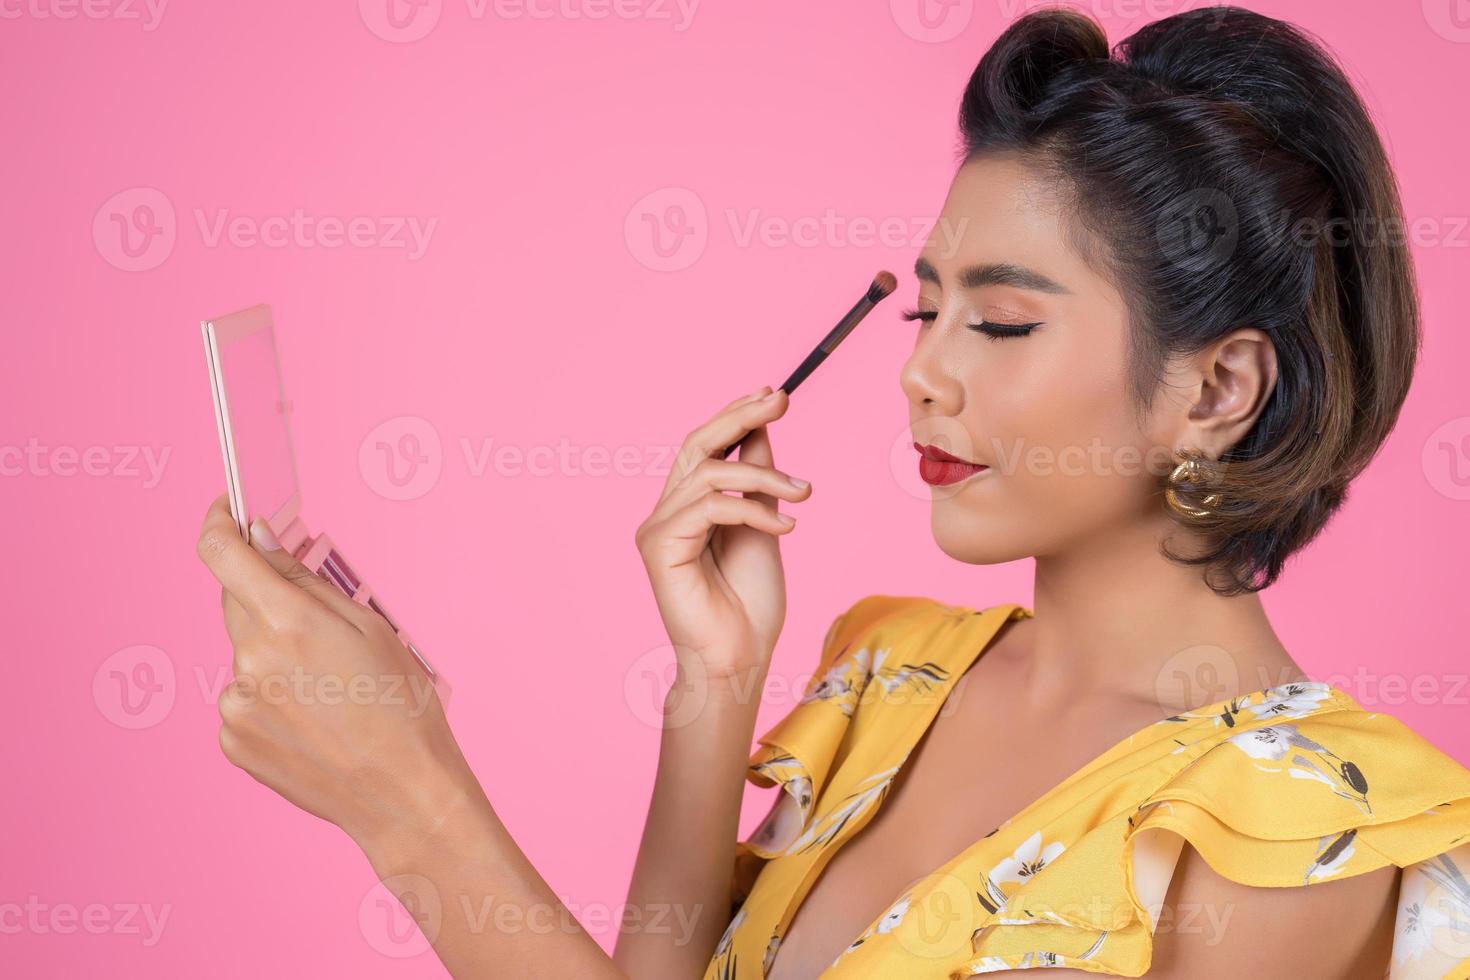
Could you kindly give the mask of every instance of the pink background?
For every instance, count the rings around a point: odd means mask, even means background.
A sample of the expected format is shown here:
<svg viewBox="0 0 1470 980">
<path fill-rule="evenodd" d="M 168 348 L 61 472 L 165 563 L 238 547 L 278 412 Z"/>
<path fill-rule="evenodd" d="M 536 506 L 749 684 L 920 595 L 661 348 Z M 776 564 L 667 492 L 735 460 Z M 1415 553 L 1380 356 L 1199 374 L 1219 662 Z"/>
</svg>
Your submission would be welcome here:
<svg viewBox="0 0 1470 980">
<path fill-rule="evenodd" d="M 779 463 L 816 486 L 786 547 L 792 606 L 771 681 L 799 689 L 830 619 L 865 593 L 925 594 L 963 605 L 1030 602 L 1030 562 L 980 569 L 948 561 L 932 543 L 907 454 L 889 455 L 907 420 L 896 377 L 913 335 L 896 313 L 913 299 L 912 259 L 951 177 L 957 100 L 978 55 L 1024 4 L 960 5 L 925 29 L 915 2 L 697 4 L 690 18 L 669 0 L 561 0 L 526 6 L 431 0 L 402 29 L 391 26 L 382 1 L 169 3 L 155 23 L 144 5 L 6 4 L 0 30 L 5 155 L 0 442 L 8 552 L 1 571 L 8 637 L 1 731 L 0 972 L 20 976 L 442 976 L 434 956 L 387 942 L 369 867 L 341 834 L 267 793 L 220 756 L 213 699 L 230 658 L 214 583 L 193 555 L 200 515 L 223 481 L 197 322 L 264 300 L 276 309 L 310 524 L 331 531 L 456 684 L 451 721 L 500 813 L 546 877 L 605 945 L 630 873 L 657 755 L 650 679 L 666 662 L 665 640 L 631 536 L 662 485 L 667 449 L 725 400 L 784 377 L 879 267 L 900 273 L 900 290 L 804 388 L 775 435 Z M 1470 415 L 1464 392 L 1470 284 L 1463 171 L 1470 135 L 1443 112 L 1470 80 L 1470 32 L 1451 19 L 1451 0 L 1423 5 L 1257 4 L 1257 9 L 1313 27 L 1344 58 L 1387 134 L 1416 238 L 1428 342 L 1400 427 L 1327 532 L 1264 598 L 1278 629 L 1304 667 L 1407 721 L 1460 761 L 1470 762 L 1465 677 Z M 222 214 L 252 227 L 298 211 L 328 227 L 274 245 L 214 230 Z M 1186 4 L 1095 3 L 1112 39 Z M 400 488 L 375 445 L 417 436 L 423 461 Z M 1436 695 L 1391 697 L 1351 681 L 1355 670 L 1430 683 Z M 396 218 L 432 229 L 422 250 L 391 247 Z M 791 708 L 780 689 L 762 706 L 761 731 Z M 131 455 L 169 453 L 157 482 Z M 358 244 L 330 244 L 343 223 L 358 216 Z M 168 916 L 155 942 L 135 905 Z M 532 451 L 535 473 L 494 450 Z M 126 248 L 113 215 L 134 223 Z M 744 826 L 760 816 L 752 789 Z"/>
</svg>

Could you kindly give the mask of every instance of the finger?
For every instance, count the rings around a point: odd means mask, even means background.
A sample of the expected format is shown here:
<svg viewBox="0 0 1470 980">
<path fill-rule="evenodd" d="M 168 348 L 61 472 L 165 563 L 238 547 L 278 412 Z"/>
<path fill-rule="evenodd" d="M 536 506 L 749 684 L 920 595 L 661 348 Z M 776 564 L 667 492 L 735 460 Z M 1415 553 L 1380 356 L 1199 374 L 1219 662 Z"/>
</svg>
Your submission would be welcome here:
<svg viewBox="0 0 1470 980">
<path fill-rule="evenodd" d="M 252 617 L 263 622 L 273 622 L 275 617 L 302 610 L 306 598 L 301 591 L 282 579 L 256 550 L 251 548 L 240 535 L 225 495 L 213 500 L 206 514 L 197 544 L 198 556 L 218 581 Z"/>
<path fill-rule="evenodd" d="M 725 405 L 716 415 L 726 412 L 742 404 L 747 403 L 759 398 L 763 397 L 771 391 L 770 385 L 764 385 L 752 392 L 732 400 Z"/>
<path fill-rule="evenodd" d="M 712 527 L 741 525 L 775 535 L 786 534 L 796 525 L 794 519 L 752 499 L 712 492 L 676 512 L 667 523 L 667 532 L 671 538 L 697 542 L 698 549 L 702 551 L 705 536 Z"/>
<path fill-rule="evenodd" d="M 689 444 L 690 436 L 686 436 L 660 494 L 660 501 L 664 500 L 672 490 L 700 460 L 697 456 L 685 464 L 685 458 L 689 453 Z M 770 386 L 763 386 L 754 392 L 732 400 L 707 420 L 705 424 L 745 405 L 761 399 L 771 391 Z"/>
<path fill-rule="evenodd" d="M 239 602 L 225 589 L 221 586 L 221 602 L 224 624 L 232 645 L 237 645 L 246 638 L 250 631 L 257 628 L 254 620 Z"/>
<path fill-rule="evenodd" d="M 689 434 L 681 448 L 674 472 L 680 480 L 702 460 L 719 454 L 725 447 L 738 440 L 751 430 L 781 417 L 789 405 L 789 396 L 780 388 L 768 395 L 739 405 L 715 417 Z"/>
<path fill-rule="evenodd" d="M 321 576 L 313 572 L 282 547 L 263 519 L 257 518 L 251 523 L 251 543 L 269 565 L 281 578 L 290 583 L 360 629 L 376 614 L 351 598 Z"/>
<path fill-rule="evenodd" d="M 774 469 L 773 451 L 767 426 L 760 426 L 753 430 L 742 442 L 739 452 L 740 461 Z M 772 507 L 777 506 L 773 495 L 759 492 L 747 492 L 746 496 Z"/>
<path fill-rule="evenodd" d="M 759 493 L 768 507 L 775 507 L 777 498 L 795 502 L 803 500 L 810 494 L 810 486 L 804 482 L 798 482 L 789 475 L 770 468 L 743 461 L 722 460 L 711 457 L 699 464 L 659 507 L 667 516 L 712 490 L 726 492 Z"/>
</svg>

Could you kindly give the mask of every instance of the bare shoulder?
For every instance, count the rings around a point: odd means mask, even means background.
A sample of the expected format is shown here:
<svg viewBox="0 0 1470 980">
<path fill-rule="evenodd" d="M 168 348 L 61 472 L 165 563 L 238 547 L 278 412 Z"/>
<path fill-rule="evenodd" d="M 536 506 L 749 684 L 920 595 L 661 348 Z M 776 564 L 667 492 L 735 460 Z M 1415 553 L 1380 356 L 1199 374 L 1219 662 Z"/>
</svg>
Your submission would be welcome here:
<svg viewBox="0 0 1470 980">
<path fill-rule="evenodd" d="M 1391 866 L 1356 875 L 1297 887 L 1258 887 L 1241 884 L 1216 873 L 1192 846 L 1183 846 L 1156 928 L 1153 961 L 1146 977 L 1164 980 L 1218 975 L 1210 970 L 1229 963 L 1232 976 L 1355 978 L 1384 976 L 1391 955 L 1401 869 Z"/>
</svg>

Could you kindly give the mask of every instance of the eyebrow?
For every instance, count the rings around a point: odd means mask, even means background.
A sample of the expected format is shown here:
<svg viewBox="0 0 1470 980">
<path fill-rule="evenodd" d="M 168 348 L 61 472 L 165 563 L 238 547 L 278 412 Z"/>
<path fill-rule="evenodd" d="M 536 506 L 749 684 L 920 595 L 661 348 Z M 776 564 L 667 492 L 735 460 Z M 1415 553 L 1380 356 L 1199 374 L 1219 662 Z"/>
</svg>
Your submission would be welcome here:
<svg viewBox="0 0 1470 980">
<path fill-rule="evenodd" d="M 987 263 L 968 267 L 959 272 L 958 283 L 961 288 L 972 289 L 990 285 L 1003 285 L 1052 294 L 1070 294 L 1069 290 L 1053 279 L 1025 267 L 1010 263 Z M 921 257 L 916 260 L 914 271 L 917 279 L 942 285 L 937 271 L 931 263 Z"/>
</svg>

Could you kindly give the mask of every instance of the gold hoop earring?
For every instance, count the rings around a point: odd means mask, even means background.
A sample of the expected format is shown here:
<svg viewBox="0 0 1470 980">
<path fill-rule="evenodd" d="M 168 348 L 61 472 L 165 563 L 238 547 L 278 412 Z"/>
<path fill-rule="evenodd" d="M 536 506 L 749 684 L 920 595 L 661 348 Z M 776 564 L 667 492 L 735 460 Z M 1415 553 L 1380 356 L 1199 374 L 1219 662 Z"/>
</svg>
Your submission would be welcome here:
<svg viewBox="0 0 1470 980">
<path fill-rule="evenodd" d="M 1186 484 L 1202 484 L 1206 482 L 1204 468 L 1199 459 L 1189 458 L 1179 463 L 1169 475 L 1164 492 L 1166 503 L 1174 510 L 1187 516 L 1199 518 L 1213 516 L 1214 512 L 1211 508 L 1218 507 L 1221 498 L 1218 492 L 1209 494 L 1202 498 L 1202 507 L 1184 501 L 1178 494 L 1176 486 Z"/>
</svg>

